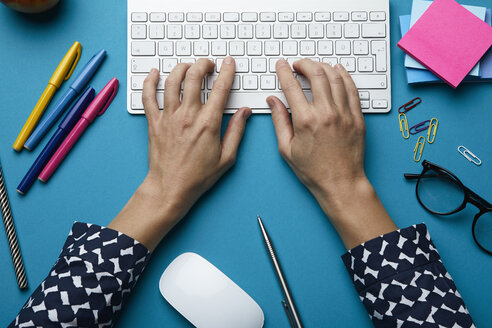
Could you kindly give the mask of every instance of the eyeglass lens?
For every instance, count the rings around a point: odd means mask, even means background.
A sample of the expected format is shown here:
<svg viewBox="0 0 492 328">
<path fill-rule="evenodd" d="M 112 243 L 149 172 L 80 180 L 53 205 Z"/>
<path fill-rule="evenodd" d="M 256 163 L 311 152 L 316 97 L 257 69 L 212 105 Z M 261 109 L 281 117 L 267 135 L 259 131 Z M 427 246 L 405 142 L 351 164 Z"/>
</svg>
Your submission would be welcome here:
<svg viewBox="0 0 492 328">
<path fill-rule="evenodd" d="M 477 241 L 481 246 L 489 251 L 492 251 L 492 212 L 484 212 L 478 219 L 475 225 L 475 229 L 474 230 Z"/>
<path fill-rule="evenodd" d="M 456 210 L 463 204 L 465 197 L 465 192 L 457 181 L 451 176 L 443 172 L 437 172 L 433 170 L 427 171 L 420 177 L 417 188 L 418 195 L 421 202 L 427 209 L 440 214 L 448 214 Z"/>
</svg>

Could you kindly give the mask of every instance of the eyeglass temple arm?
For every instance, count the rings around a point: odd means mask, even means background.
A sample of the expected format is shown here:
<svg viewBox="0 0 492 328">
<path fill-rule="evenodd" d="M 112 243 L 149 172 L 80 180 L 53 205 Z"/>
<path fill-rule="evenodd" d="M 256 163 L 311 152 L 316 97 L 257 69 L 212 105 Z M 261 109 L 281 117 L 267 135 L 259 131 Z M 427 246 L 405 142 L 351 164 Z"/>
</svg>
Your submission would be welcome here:
<svg viewBox="0 0 492 328">
<path fill-rule="evenodd" d="M 404 175 L 405 179 L 412 180 L 418 179 L 420 176 L 420 174 L 414 174 L 408 173 L 404 173 Z"/>
<path fill-rule="evenodd" d="M 465 186 L 465 189 L 471 196 L 473 198 L 482 204 L 489 209 L 492 209 L 492 205 L 484 199 L 471 190 Z"/>
</svg>

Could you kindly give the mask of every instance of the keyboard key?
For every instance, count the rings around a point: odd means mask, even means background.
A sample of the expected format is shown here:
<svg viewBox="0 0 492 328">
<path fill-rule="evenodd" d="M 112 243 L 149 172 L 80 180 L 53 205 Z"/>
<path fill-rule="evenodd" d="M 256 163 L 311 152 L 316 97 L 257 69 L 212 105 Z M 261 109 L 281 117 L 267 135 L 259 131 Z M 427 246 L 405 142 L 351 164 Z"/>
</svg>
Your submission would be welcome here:
<svg viewBox="0 0 492 328">
<path fill-rule="evenodd" d="M 131 18 L 132 22 L 146 22 L 147 20 L 147 13 L 143 12 L 135 12 L 131 14 Z"/>
<path fill-rule="evenodd" d="M 386 89 L 387 87 L 387 80 L 386 75 L 372 74 L 351 74 L 351 76 L 355 83 L 358 89 Z"/>
<path fill-rule="evenodd" d="M 224 41 L 212 41 L 211 44 L 211 48 L 212 56 L 226 56 L 227 54 L 227 43 Z"/>
<path fill-rule="evenodd" d="M 132 56 L 155 56 L 155 42 L 151 41 L 133 41 L 131 44 L 131 52 Z"/>
<path fill-rule="evenodd" d="M 233 24 L 224 24 L 220 25 L 220 37 L 223 39 L 234 39 L 235 37 L 235 25 Z"/>
<path fill-rule="evenodd" d="M 368 55 L 369 53 L 369 42 L 366 40 L 357 40 L 353 42 L 354 52 L 355 55 Z"/>
<path fill-rule="evenodd" d="M 278 41 L 265 41 L 264 48 L 264 54 L 267 56 L 279 56 L 280 54 L 280 42 Z"/>
<path fill-rule="evenodd" d="M 133 24 L 131 27 L 131 38 L 134 39 L 146 39 L 147 35 L 147 26 L 144 24 Z"/>
<path fill-rule="evenodd" d="M 260 21 L 265 22 L 274 22 L 276 19 L 276 14 L 272 12 L 262 12 L 264 13 L 260 13 Z"/>
<path fill-rule="evenodd" d="M 367 102 L 365 99 L 364 101 L 360 101 L 361 110 L 362 109 L 369 109 L 370 107 L 370 103 L 367 99 Z"/>
<path fill-rule="evenodd" d="M 331 16 L 330 12 L 316 12 L 315 15 L 315 21 L 320 22 L 326 22 L 330 21 L 331 17 Z"/>
<path fill-rule="evenodd" d="M 231 90 L 239 90 L 240 88 L 240 77 L 239 75 L 235 75 L 233 81 L 231 88 Z"/>
<path fill-rule="evenodd" d="M 184 13 L 180 12 L 173 12 L 168 14 L 168 21 L 171 22 L 184 22 Z"/>
<path fill-rule="evenodd" d="M 388 103 L 387 100 L 373 100 L 372 103 L 372 107 L 375 109 L 384 109 L 388 107 Z"/>
<path fill-rule="evenodd" d="M 278 21 L 281 22 L 290 22 L 294 21 L 294 13 L 290 12 L 282 12 L 278 14 Z"/>
<path fill-rule="evenodd" d="M 356 68 L 356 62 L 355 58 L 351 57 L 341 57 L 340 60 L 340 64 L 349 72 L 355 72 Z"/>
<path fill-rule="evenodd" d="M 247 106 L 251 108 L 269 108 L 269 106 L 266 102 L 266 96 L 258 97 L 252 97 L 252 92 L 232 92 L 230 93 L 226 103 L 225 108 L 232 109 L 237 109 L 242 107 Z M 270 95 L 278 97 L 284 104 L 288 104 L 287 100 L 283 92 L 271 92 L 267 94 Z M 304 93 L 309 103 L 312 99 L 312 93 L 309 91 L 305 91 Z"/>
<path fill-rule="evenodd" d="M 315 41 L 300 41 L 299 48 L 300 55 L 306 56 L 310 56 L 315 55 Z"/>
<path fill-rule="evenodd" d="M 131 86 L 132 90 L 142 90 L 143 88 L 143 83 L 146 77 L 146 75 L 135 75 L 131 77 Z"/>
<path fill-rule="evenodd" d="M 150 21 L 153 22 L 165 22 L 166 20 L 166 14 L 162 12 L 154 12 L 150 14 Z"/>
<path fill-rule="evenodd" d="M 310 89 L 310 84 L 307 78 L 303 75 L 298 74 L 297 73 L 296 78 L 299 82 L 301 87 L 301 89 L 305 90 Z"/>
<path fill-rule="evenodd" d="M 326 38 L 341 38 L 342 36 L 342 25 L 338 23 L 327 23 L 326 26 Z"/>
<path fill-rule="evenodd" d="M 245 54 L 245 46 L 243 41 L 234 41 L 229 43 L 229 55 L 234 56 L 244 56 Z"/>
<path fill-rule="evenodd" d="M 235 12 L 228 12 L 223 14 L 223 21 L 226 22 L 238 22 L 239 20 L 239 13 Z"/>
<path fill-rule="evenodd" d="M 291 26 L 291 37 L 294 39 L 301 39 L 306 38 L 306 24 L 294 23 Z"/>
<path fill-rule="evenodd" d="M 387 58 L 386 45 L 386 41 L 382 40 L 377 40 L 379 41 L 372 41 L 371 44 L 371 52 L 376 58 L 375 57 L 376 63 L 376 71 L 379 72 L 386 72 L 387 70 Z"/>
<path fill-rule="evenodd" d="M 132 58 L 131 61 L 131 68 L 132 73 L 148 73 L 153 68 L 155 68 L 159 70 L 160 66 L 159 65 L 159 59 L 157 58 Z"/>
<path fill-rule="evenodd" d="M 324 37 L 324 25 L 320 23 L 312 23 L 308 25 L 308 32 L 309 38 L 314 39 L 320 39 Z"/>
<path fill-rule="evenodd" d="M 351 53 L 351 48 L 350 41 L 346 40 L 340 40 L 335 42 L 335 53 L 338 55 L 350 55 Z"/>
<path fill-rule="evenodd" d="M 132 93 L 131 96 L 131 108 L 135 110 L 140 109 L 144 109 L 142 99 L 142 93 Z"/>
<path fill-rule="evenodd" d="M 199 39 L 200 37 L 200 25 L 196 24 L 189 24 L 185 25 L 185 38 L 188 39 Z"/>
<path fill-rule="evenodd" d="M 186 18 L 187 22 L 202 22 L 203 18 L 203 14 L 199 12 L 191 12 L 186 14 Z"/>
<path fill-rule="evenodd" d="M 246 90 L 257 90 L 258 88 L 258 79 L 257 75 L 243 75 L 243 89 Z"/>
<path fill-rule="evenodd" d="M 287 39 L 289 36 L 289 26 L 288 24 L 278 23 L 277 24 L 273 24 L 273 28 L 274 32 L 273 33 L 273 37 L 276 39 Z"/>
<path fill-rule="evenodd" d="M 173 42 L 169 41 L 160 41 L 162 42 L 158 42 L 158 52 L 159 56 L 172 56 L 173 54 Z"/>
<path fill-rule="evenodd" d="M 169 24 L 167 27 L 167 38 L 170 39 L 181 39 L 182 37 L 182 26 L 177 24 Z"/>
<path fill-rule="evenodd" d="M 177 41 L 176 44 L 176 55 L 179 56 L 190 56 L 191 54 L 191 42 L 189 41 Z"/>
<path fill-rule="evenodd" d="M 368 16 L 367 12 L 352 12 L 352 21 L 367 21 L 367 16 Z"/>
<path fill-rule="evenodd" d="M 162 67 L 163 65 L 162 71 L 165 73 L 170 73 L 174 67 L 178 64 L 178 60 L 175 58 L 172 58 L 168 59 L 163 59 L 162 62 Z"/>
<path fill-rule="evenodd" d="M 303 58 L 299 57 L 288 57 L 287 60 L 288 63 L 291 67 L 293 70 L 293 64 L 297 61 L 301 60 Z"/>
<path fill-rule="evenodd" d="M 373 21 L 384 21 L 386 20 L 386 16 L 385 12 L 370 12 L 370 20 Z"/>
<path fill-rule="evenodd" d="M 256 26 L 255 35 L 257 39 L 266 39 L 271 38 L 271 25 L 269 24 L 257 24 Z"/>
<path fill-rule="evenodd" d="M 204 24 L 202 27 L 202 37 L 205 39 L 217 39 L 218 37 L 218 25 L 212 24 Z"/>
<path fill-rule="evenodd" d="M 213 86 L 213 85 L 215 81 L 218 77 L 218 75 L 208 75 L 207 78 L 207 88 L 208 90 L 212 90 Z"/>
<path fill-rule="evenodd" d="M 336 21 L 348 21 L 349 19 L 349 13 L 347 12 L 334 12 L 333 15 L 333 20 Z"/>
<path fill-rule="evenodd" d="M 323 63 L 327 63 L 331 65 L 331 66 L 335 66 L 338 62 L 338 59 L 335 57 L 323 57 L 322 60 Z"/>
<path fill-rule="evenodd" d="M 283 59 L 281 58 L 270 58 L 269 61 L 269 71 L 273 73 L 276 72 L 276 63 L 279 59 Z"/>
<path fill-rule="evenodd" d="M 297 49 L 298 42 L 296 41 L 283 41 L 282 44 L 282 54 L 288 56 L 296 56 L 298 52 Z"/>
<path fill-rule="evenodd" d="M 209 42 L 207 41 L 197 41 L 193 43 L 193 52 L 195 56 L 209 56 Z"/>
<path fill-rule="evenodd" d="M 321 40 L 323 41 L 318 41 L 318 54 L 321 55 L 332 55 L 333 53 L 333 42 L 329 40 Z"/>
<path fill-rule="evenodd" d="M 276 76 L 274 75 L 261 75 L 260 78 L 260 88 L 263 90 L 275 90 L 276 86 Z"/>
<path fill-rule="evenodd" d="M 152 24 L 150 25 L 149 26 L 149 38 L 152 39 L 163 39 L 165 34 L 164 33 L 164 25 L 162 24 Z"/>
<path fill-rule="evenodd" d="M 190 63 L 192 64 L 196 62 L 196 59 L 194 58 L 181 58 L 180 61 L 180 63 Z"/>
<path fill-rule="evenodd" d="M 208 22 L 220 22 L 221 20 L 221 14 L 217 12 L 209 12 L 205 13 L 205 21 Z"/>
<path fill-rule="evenodd" d="M 359 91 L 359 96 L 360 100 L 369 100 L 370 98 L 370 93 L 366 91 Z"/>
<path fill-rule="evenodd" d="M 248 41 L 247 44 L 247 55 L 250 56 L 258 56 L 262 55 L 262 42 L 260 41 Z"/>
<path fill-rule="evenodd" d="M 239 24 L 238 27 L 238 38 L 241 39 L 252 39 L 253 37 L 253 25 L 251 24 Z"/>
<path fill-rule="evenodd" d="M 359 24 L 346 23 L 348 24 L 344 24 L 344 37 L 347 38 L 359 38 Z"/>
<path fill-rule="evenodd" d="M 237 58 L 235 59 L 236 65 L 236 72 L 239 73 L 245 73 L 249 72 L 249 59 L 245 58 Z"/>
<path fill-rule="evenodd" d="M 267 59 L 265 58 L 252 58 L 251 61 L 251 72 L 256 73 L 266 73 L 267 71 Z"/>
<path fill-rule="evenodd" d="M 310 12 L 298 12 L 296 16 L 297 20 L 297 21 L 302 22 L 308 22 L 312 21 L 312 13 Z"/>
<path fill-rule="evenodd" d="M 241 18 L 242 21 L 245 22 L 256 22 L 258 19 L 258 14 L 253 12 L 245 12 L 247 13 L 242 13 Z"/>
<path fill-rule="evenodd" d="M 382 38 L 386 37 L 386 25 L 383 23 L 366 23 L 362 24 L 362 37 L 365 38 Z"/>
<path fill-rule="evenodd" d="M 374 70 L 373 59 L 372 57 L 362 57 L 358 58 L 358 71 L 361 72 L 371 72 Z"/>
</svg>

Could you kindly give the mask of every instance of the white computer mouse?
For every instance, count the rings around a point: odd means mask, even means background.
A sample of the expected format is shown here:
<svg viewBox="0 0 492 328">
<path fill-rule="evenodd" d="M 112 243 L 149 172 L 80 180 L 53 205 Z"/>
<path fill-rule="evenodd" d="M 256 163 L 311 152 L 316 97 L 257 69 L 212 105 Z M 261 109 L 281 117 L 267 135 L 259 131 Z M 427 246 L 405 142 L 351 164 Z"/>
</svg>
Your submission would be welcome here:
<svg viewBox="0 0 492 328">
<path fill-rule="evenodd" d="M 195 326 L 201 328 L 254 328 L 263 327 L 264 321 L 264 314 L 260 307 L 251 297 L 229 278 L 212 264 L 196 253 L 181 253 L 164 271 L 159 282 L 159 289 L 164 298 L 180 313 Z"/>
</svg>

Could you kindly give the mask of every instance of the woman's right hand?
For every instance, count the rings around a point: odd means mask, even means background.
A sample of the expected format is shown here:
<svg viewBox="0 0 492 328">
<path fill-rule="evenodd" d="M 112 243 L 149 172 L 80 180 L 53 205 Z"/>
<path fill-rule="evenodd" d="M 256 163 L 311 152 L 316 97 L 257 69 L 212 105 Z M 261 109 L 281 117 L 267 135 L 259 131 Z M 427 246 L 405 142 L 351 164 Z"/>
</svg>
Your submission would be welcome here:
<svg viewBox="0 0 492 328">
<path fill-rule="evenodd" d="M 279 152 L 300 179 L 316 198 L 339 232 L 347 247 L 353 247 L 368 239 L 396 229 L 396 227 L 382 206 L 365 174 L 364 167 L 365 125 L 360 106 L 358 91 L 352 79 L 343 66 L 339 64 L 333 67 L 325 63 L 314 62 L 307 58 L 293 63 L 294 70 L 303 75 L 309 80 L 312 92 L 312 103 L 308 102 L 287 61 L 283 60 L 277 61 L 276 72 L 292 113 L 292 121 L 285 105 L 276 97 L 272 96 L 266 99 L 272 110 L 272 117 L 278 141 Z M 353 228 L 359 229 L 362 216 L 369 217 L 365 212 L 373 208 L 373 214 L 382 218 L 387 223 L 370 235 L 354 236 Z M 355 199 L 358 203 L 354 204 Z"/>
</svg>

